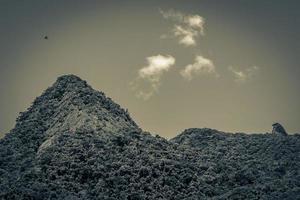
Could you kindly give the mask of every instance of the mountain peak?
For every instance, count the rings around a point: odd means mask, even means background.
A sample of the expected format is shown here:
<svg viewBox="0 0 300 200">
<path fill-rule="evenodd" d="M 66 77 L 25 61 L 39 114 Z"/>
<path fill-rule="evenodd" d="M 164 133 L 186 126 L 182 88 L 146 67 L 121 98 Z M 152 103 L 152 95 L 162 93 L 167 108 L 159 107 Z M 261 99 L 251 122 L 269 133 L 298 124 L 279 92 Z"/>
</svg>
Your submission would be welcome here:
<svg viewBox="0 0 300 200">
<path fill-rule="evenodd" d="M 65 86 L 74 84 L 78 84 L 83 86 L 87 86 L 87 85 L 86 81 L 82 80 L 81 78 L 77 76 L 72 74 L 67 74 L 69 75 L 63 75 L 58 77 L 56 81 L 56 84 L 60 84 Z"/>
<path fill-rule="evenodd" d="M 85 88 L 89 88 L 91 90 L 93 89 L 88 85 L 86 81 L 83 80 L 79 77 L 75 75 L 71 74 L 67 75 L 63 75 L 57 78 L 56 82 L 54 83 L 52 87 L 48 88 L 45 93 L 47 94 L 47 91 L 59 90 L 62 93 L 66 92 L 66 91 L 74 93 L 77 92 L 79 92 Z"/>
<path fill-rule="evenodd" d="M 44 92 L 41 96 L 36 98 L 31 107 L 25 112 L 23 112 L 17 120 L 16 128 L 24 126 L 33 120 L 36 121 L 42 121 L 46 130 L 44 133 L 50 137 L 65 130 L 73 130 L 84 128 L 90 130 L 97 131 L 102 130 L 106 132 L 117 132 L 121 129 L 128 128 L 138 129 L 138 127 L 134 121 L 130 117 L 128 112 L 122 108 L 102 92 L 95 90 L 79 77 L 75 75 L 64 75 L 59 77 L 55 83 Z"/>
<path fill-rule="evenodd" d="M 72 74 L 64 74 L 66 75 L 62 75 L 57 78 L 58 81 L 66 80 L 79 81 L 83 81 L 79 76 Z"/>
</svg>

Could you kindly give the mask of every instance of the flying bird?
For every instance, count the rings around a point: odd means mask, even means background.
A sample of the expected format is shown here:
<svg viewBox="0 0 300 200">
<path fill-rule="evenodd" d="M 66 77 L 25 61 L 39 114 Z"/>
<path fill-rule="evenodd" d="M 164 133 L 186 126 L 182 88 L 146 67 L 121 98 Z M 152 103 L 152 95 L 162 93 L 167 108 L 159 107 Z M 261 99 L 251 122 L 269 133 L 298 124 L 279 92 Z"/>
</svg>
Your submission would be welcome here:
<svg viewBox="0 0 300 200">
<path fill-rule="evenodd" d="M 43 39 L 48 40 L 48 36 L 47 35 L 43 37 L 45 38 Z"/>
</svg>

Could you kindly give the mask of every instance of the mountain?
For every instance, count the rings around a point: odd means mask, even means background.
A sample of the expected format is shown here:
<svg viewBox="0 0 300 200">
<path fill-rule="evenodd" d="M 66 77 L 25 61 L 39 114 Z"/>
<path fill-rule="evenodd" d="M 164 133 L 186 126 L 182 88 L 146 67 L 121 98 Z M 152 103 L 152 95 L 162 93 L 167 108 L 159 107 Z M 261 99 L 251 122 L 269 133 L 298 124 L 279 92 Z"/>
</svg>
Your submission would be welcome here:
<svg viewBox="0 0 300 200">
<path fill-rule="evenodd" d="M 115 103 L 103 93 L 95 91 L 84 81 L 73 75 L 66 75 L 58 78 L 56 82 L 34 101 L 31 107 L 25 112 L 20 114 L 16 122 L 16 126 L 0 142 L 0 199 L 102 199 L 106 200 L 125 199 L 131 200 L 150 199 L 257 199 L 300 199 L 300 134 L 281 136 L 270 134 L 253 134 L 249 135 L 241 133 L 233 134 L 206 128 L 202 129 L 188 129 L 171 140 L 167 140 L 159 136 L 153 136 L 149 133 L 144 131 L 133 121 L 128 112 Z"/>
<path fill-rule="evenodd" d="M 205 163 L 205 168 L 207 169 L 202 177 L 210 182 L 210 186 L 221 189 L 225 189 L 224 194 L 220 194 L 216 199 L 300 199 L 300 135 L 295 135 L 283 136 L 271 134 L 248 134 L 238 133 L 234 134 L 221 132 L 216 130 L 206 128 L 200 129 L 188 129 L 170 141 L 178 144 L 187 149 L 193 148 L 198 154 L 195 162 L 200 163 Z"/>
</svg>

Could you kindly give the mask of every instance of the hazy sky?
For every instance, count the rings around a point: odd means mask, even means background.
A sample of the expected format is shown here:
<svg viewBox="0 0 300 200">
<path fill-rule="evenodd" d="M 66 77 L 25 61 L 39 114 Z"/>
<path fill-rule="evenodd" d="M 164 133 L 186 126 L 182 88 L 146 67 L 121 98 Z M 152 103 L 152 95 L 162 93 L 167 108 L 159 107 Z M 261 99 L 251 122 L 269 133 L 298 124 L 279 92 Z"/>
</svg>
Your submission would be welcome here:
<svg viewBox="0 0 300 200">
<path fill-rule="evenodd" d="M 298 0 L 230 0 L 224 1 L 210 0 L 128 1 L 75 1 L 51 0 L 37 1 L 0 0 L 0 9 L 0 135 L 8 132 L 14 125 L 18 113 L 25 110 L 37 96 L 54 83 L 57 77 L 63 74 L 75 74 L 86 80 L 93 88 L 104 92 L 123 107 L 128 109 L 135 121 L 145 130 L 170 138 L 187 128 L 196 127 L 208 127 L 231 132 L 270 132 L 272 122 L 278 121 L 283 124 L 289 133 L 300 132 L 300 70 L 299 66 L 300 14 L 299 10 L 300 4 Z M 48 40 L 42 39 L 47 34 Z"/>
</svg>

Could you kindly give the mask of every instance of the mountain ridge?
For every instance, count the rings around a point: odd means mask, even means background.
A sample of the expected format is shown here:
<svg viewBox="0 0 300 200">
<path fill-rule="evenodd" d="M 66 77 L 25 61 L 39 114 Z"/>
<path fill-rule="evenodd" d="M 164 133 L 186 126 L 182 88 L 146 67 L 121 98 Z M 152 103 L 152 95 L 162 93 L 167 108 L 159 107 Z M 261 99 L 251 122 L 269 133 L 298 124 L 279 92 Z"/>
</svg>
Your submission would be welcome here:
<svg viewBox="0 0 300 200">
<path fill-rule="evenodd" d="M 133 121 L 128 112 L 115 103 L 103 93 L 95 91 L 84 81 L 73 75 L 65 75 L 58 78 L 56 82 L 34 101 L 31 107 L 25 112 L 21 113 L 17 120 L 15 128 L 0 141 L 0 199 L 105 199 L 109 200 L 120 199 L 256 199 L 297 199 L 300 195 L 300 135 L 296 134 L 282 137 L 271 134 L 261 134 L 249 135 L 239 133 L 235 134 L 227 133 L 207 128 L 197 128 L 187 129 L 177 136 L 169 140 L 145 132 Z"/>
</svg>

